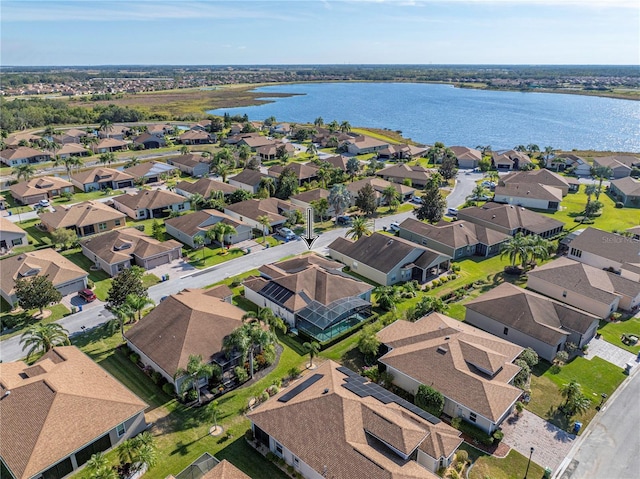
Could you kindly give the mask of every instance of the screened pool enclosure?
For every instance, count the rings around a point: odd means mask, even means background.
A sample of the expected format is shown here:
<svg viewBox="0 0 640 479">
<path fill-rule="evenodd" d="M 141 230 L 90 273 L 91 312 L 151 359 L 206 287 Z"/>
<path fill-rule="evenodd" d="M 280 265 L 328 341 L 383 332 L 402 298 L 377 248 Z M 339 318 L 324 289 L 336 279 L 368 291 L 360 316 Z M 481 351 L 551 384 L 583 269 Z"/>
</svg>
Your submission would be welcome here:
<svg viewBox="0 0 640 479">
<path fill-rule="evenodd" d="M 328 305 L 324 305 L 314 300 L 308 303 L 307 306 L 296 313 L 296 326 L 298 330 L 303 332 L 320 342 L 326 342 L 357 325 L 371 316 L 371 303 L 359 297 L 355 296 L 340 299 L 333 302 Z"/>
</svg>

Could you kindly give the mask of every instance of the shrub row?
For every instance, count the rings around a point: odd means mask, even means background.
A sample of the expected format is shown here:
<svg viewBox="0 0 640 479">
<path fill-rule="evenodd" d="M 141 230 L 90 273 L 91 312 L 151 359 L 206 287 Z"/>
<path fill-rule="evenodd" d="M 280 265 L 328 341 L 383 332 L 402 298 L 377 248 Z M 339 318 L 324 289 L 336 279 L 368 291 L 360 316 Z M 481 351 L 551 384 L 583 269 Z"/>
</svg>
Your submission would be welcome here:
<svg viewBox="0 0 640 479">
<path fill-rule="evenodd" d="M 451 426 L 483 444 L 483 445 L 490 446 L 494 443 L 494 437 L 491 436 L 478 427 L 471 424 L 465 421 L 461 417 L 456 417 L 451 420 Z M 500 431 L 501 435 L 503 433 Z"/>
</svg>

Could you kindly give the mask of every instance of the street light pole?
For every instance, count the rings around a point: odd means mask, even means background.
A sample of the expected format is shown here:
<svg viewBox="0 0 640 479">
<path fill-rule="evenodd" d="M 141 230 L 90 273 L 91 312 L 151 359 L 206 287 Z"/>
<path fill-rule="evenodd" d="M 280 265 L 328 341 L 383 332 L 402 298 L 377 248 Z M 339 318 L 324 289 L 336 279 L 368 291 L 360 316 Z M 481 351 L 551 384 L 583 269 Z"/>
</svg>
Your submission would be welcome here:
<svg viewBox="0 0 640 479">
<path fill-rule="evenodd" d="M 527 479 L 528 471 L 530 466 L 532 455 L 534 451 L 534 447 L 531 447 L 530 450 L 530 455 L 528 460 L 527 467 L 525 472 L 524 479 Z"/>
</svg>

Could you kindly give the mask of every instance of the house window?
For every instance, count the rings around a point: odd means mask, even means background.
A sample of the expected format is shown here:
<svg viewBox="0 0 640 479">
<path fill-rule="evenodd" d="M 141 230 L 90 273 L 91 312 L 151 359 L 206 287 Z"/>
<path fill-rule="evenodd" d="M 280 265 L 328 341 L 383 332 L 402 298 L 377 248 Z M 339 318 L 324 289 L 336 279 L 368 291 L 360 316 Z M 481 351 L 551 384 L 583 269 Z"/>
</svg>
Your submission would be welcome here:
<svg viewBox="0 0 640 479">
<path fill-rule="evenodd" d="M 116 428 L 116 432 L 118 437 L 122 437 L 125 434 L 126 430 L 125 423 L 120 423 Z"/>
<path fill-rule="evenodd" d="M 121 225 L 121 221 L 122 220 L 118 219 L 116 220 L 115 221 L 115 226 L 119 226 Z"/>
<path fill-rule="evenodd" d="M 504 335 L 508 335 L 509 328 L 508 327 L 504 327 L 503 332 Z"/>
<path fill-rule="evenodd" d="M 299 469 L 300 465 L 299 462 L 300 462 L 298 457 L 297 456 L 293 456 L 293 464 L 294 468 Z"/>
<path fill-rule="evenodd" d="M 276 442 L 275 443 L 275 454 L 282 458 L 283 456 L 283 447 L 280 443 Z"/>
<path fill-rule="evenodd" d="M 185 209 L 185 205 L 183 204 L 179 204 L 178 206 L 178 210 L 183 210 Z"/>
<path fill-rule="evenodd" d="M 582 252 L 581 250 L 575 248 L 571 248 L 570 255 L 573 256 L 578 257 L 576 258 L 581 258 Z"/>
<path fill-rule="evenodd" d="M 476 413 L 472 412 L 470 412 L 469 419 L 470 421 L 475 423 L 476 421 L 477 417 Z"/>
<path fill-rule="evenodd" d="M 427 244 L 427 239 L 422 239 L 422 242 L 421 242 L 423 246 L 426 246 Z"/>
<path fill-rule="evenodd" d="M 22 238 L 15 238 L 11 240 L 12 246 L 22 245 Z"/>
<path fill-rule="evenodd" d="M 396 281 L 396 274 L 393 274 L 390 279 L 391 279 L 392 282 Z"/>
<path fill-rule="evenodd" d="M 102 231 L 107 229 L 107 223 L 99 223 L 99 230 Z"/>
</svg>

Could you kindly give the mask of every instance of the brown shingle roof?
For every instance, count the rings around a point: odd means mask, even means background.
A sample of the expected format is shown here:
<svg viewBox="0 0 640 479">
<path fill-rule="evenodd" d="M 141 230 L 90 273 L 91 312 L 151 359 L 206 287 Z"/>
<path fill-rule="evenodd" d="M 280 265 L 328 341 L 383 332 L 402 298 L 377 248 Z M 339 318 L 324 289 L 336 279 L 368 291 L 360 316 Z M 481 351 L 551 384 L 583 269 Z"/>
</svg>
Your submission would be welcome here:
<svg viewBox="0 0 640 479">
<path fill-rule="evenodd" d="M 0 152 L 0 157 L 7 160 L 17 159 L 28 158 L 39 156 L 51 156 L 48 152 L 44 152 L 30 147 L 22 147 L 10 148 L 4 150 Z"/>
<path fill-rule="evenodd" d="M 201 210 L 173 218 L 169 218 L 165 220 L 165 224 L 169 225 L 191 236 L 192 236 L 201 231 L 208 231 L 215 223 L 213 222 L 209 225 L 202 225 L 213 217 L 217 218 L 221 218 L 221 221 L 234 227 L 234 228 L 243 225 L 249 227 L 246 224 L 219 211 L 207 209 L 208 210 Z"/>
<path fill-rule="evenodd" d="M 380 341 L 393 349 L 380 358 L 381 362 L 400 371 L 422 384 L 430 385 L 455 402 L 462 404 L 479 414 L 493 421 L 497 421 L 521 394 L 521 390 L 509 384 L 520 368 L 512 364 L 523 348 L 438 313 L 433 313 L 414 323 L 398 320 L 377 333 Z"/>
<path fill-rule="evenodd" d="M 371 177 L 352 182 L 346 185 L 347 189 L 352 195 L 353 197 L 357 196 L 360 189 L 370 184 L 379 197 L 385 189 L 390 186 L 394 187 L 398 193 L 403 197 L 416 192 L 415 188 L 398 183 L 394 183 L 378 178 Z"/>
<path fill-rule="evenodd" d="M 58 206 L 54 212 L 45 212 L 39 217 L 42 223 L 53 229 L 72 227 L 80 227 L 126 218 L 125 214 L 110 207 L 101 202 L 95 201 L 85 201 L 65 208 Z M 123 220 L 122 224 L 123 226 L 127 223 Z"/>
<path fill-rule="evenodd" d="M 188 200 L 181 195 L 165 190 L 158 189 L 154 190 L 146 190 L 140 191 L 135 194 L 128 193 L 123 195 L 117 196 L 113 198 L 113 203 L 118 203 L 134 210 L 145 208 L 146 209 L 154 209 L 167 207 L 171 205 L 184 203 Z"/>
<path fill-rule="evenodd" d="M 510 173 L 500 178 L 500 182 L 505 184 L 516 183 L 528 184 L 533 183 L 538 183 L 544 185 L 560 188 L 568 188 L 570 183 L 566 178 L 545 168 L 527 171 L 518 171 Z"/>
<path fill-rule="evenodd" d="M 605 258 L 617 263 L 635 263 L 640 262 L 640 241 L 613 233 L 605 231 L 592 227 L 588 227 L 573 239 L 570 244 L 570 247 Z"/>
<path fill-rule="evenodd" d="M 126 173 L 129 174 L 135 178 L 140 178 L 146 176 L 146 175 L 153 176 L 154 173 L 159 174 L 171 172 L 177 170 L 177 168 L 173 166 L 166 163 L 150 161 L 133 166 L 125 169 Z"/>
<path fill-rule="evenodd" d="M 181 248 L 182 244 L 175 240 L 159 241 L 134 228 L 124 228 L 111 231 L 85 239 L 80 242 L 85 248 L 108 264 L 114 264 L 131 259 L 132 255 L 145 259 L 166 252 Z"/>
<path fill-rule="evenodd" d="M 424 182 L 428 180 L 430 176 L 430 171 L 420 166 L 409 166 L 405 164 L 397 164 L 383 169 L 376 172 L 376 176 L 384 176 L 403 179 L 407 178 Z"/>
<path fill-rule="evenodd" d="M 413 460 L 404 460 L 388 446 L 410 453 L 418 447 L 437 460 L 441 457 L 449 457 L 461 443 L 460 433 L 442 422 L 433 424 L 411 412 L 395 402 L 385 404 L 373 397 L 360 397 L 343 386 L 348 376 L 338 369 L 340 365 L 328 360 L 313 373 L 321 376 L 318 380 L 286 402 L 278 401 L 289 389 L 285 390 L 260 406 L 247 416 L 253 423 L 272 436 L 314 470 L 334 478 L 400 479 L 435 478 L 436 476 Z M 300 434 L 300 424 L 304 424 L 305 434 Z"/>
<path fill-rule="evenodd" d="M 114 181 L 133 180 L 134 177 L 125 172 L 110 168 L 102 167 L 98 167 L 93 169 L 80 172 L 72 176 L 72 179 L 84 185 L 85 184 L 96 182 Z"/>
<path fill-rule="evenodd" d="M 312 201 L 316 201 L 323 198 L 327 200 L 330 194 L 328 190 L 320 188 L 310 190 L 306 191 L 293 196 L 289 199 L 295 200 L 294 199 L 305 203 L 309 203 Z"/>
<path fill-rule="evenodd" d="M 21 228 L 16 224 L 11 221 L 5 217 L 0 217 L 0 231 L 7 232 L 17 233 L 22 234 L 26 236 L 26 231 Z"/>
<path fill-rule="evenodd" d="M 209 163 L 207 159 L 198 154 L 187 154 L 185 155 L 181 155 L 170 159 L 171 163 L 181 165 L 192 168 L 196 166 L 201 163 Z"/>
<path fill-rule="evenodd" d="M 289 168 L 291 170 L 295 173 L 296 177 L 299 181 L 317 177 L 318 169 L 317 167 L 312 165 L 306 164 L 297 163 L 293 162 L 285 166 L 279 165 L 275 165 L 269 168 L 268 172 L 269 176 L 275 177 L 279 177 L 285 168 Z"/>
<path fill-rule="evenodd" d="M 204 361 L 208 362 L 223 349 L 223 339 L 242 324 L 243 310 L 212 295 L 207 295 L 205 290 L 188 289 L 170 296 L 163 301 L 146 316 L 124 334 L 126 339 L 138 348 L 169 375 L 173 376 L 178 369 L 186 367 L 190 355 L 201 355 Z"/>
<path fill-rule="evenodd" d="M 610 183 L 623 193 L 628 196 L 640 196 L 640 181 L 637 180 L 631 177 L 625 177 L 619 179 L 613 180 L 612 179 Z"/>
<path fill-rule="evenodd" d="M 99 150 L 105 148 L 120 148 L 126 146 L 128 142 L 114 138 L 105 138 L 100 140 L 98 144 L 94 146 L 94 150 Z"/>
<path fill-rule="evenodd" d="M 202 178 L 194 182 L 182 181 L 177 184 L 176 188 L 187 192 L 191 194 L 201 194 L 205 199 L 210 197 L 215 192 L 219 191 L 226 195 L 230 194 L 236 191 L 238 187 L 223 182 L 208 178 Z"/>
<path fill-rule="evenodd" d="M 264 215 L 269 217 L 272 223 L 284 220 L 287 218 L 281 213 L 285 211 L 300 210 L 301 208 L 297 207 L 286 201 L 275 198 L 269 198 L 265 199 L 251 199 L 226 206 L 226 209 L 240 215 L 257 221 L 259 217 Z"/>
<path fill-rule="evenodd" d="M 415 250 L 421 250 L 423 255 L 429 256 L 429 264 L 437 258 L 442 257 L 441 261 L 451 258 L 450 257 L 398 237 L 393 237 L 380 233 L 374 233 L 369 236 L 364 236 L 355 241 L 339 237 L 328 246 L 329 250 L 333 250 L 345 255 L 356 261 L 386 274 L 402 263 L 406 261 L 407 256 Z M 420 255 L 414 262 L 420 261 Z"/>
<path fill-rule="evenodd" d="M 562 201 L 562 191 L 558 188 L 540 184 L 538 183 L 510 183 L 503 186 L 499 185 L 495 187 L 495 196 L 502 195 L 517 198 L 528 198 L 539 199 L 549 201 Z"/>
<path fill-rule="evenodd" d="M 400 228 L 402 228 L 424 237 L 448 246 L 455 249 L 480 243 L 487 245 L 492 245 L 500 243 L 507 240 L 509 236 L 503 233 L 472 223 L 462 220 L 450 223 L 442 222 L 435 225 L 428 224 L 412 218 L 408 218 L 400 224 Z"/>
<path fill-rule="evenodd" d="M 475 218 L 510 230 L 525 229 L 535 234 L 540 234 L 564 226 L 563 222 L 532 211 L 522 207 L 489 202 L 480 207 L 469 207 L 459 210 L 458 215 L 458 219 L 473 222 Z"/>
<path fill-rule="evenodd" d="M 500 323 L 513 328 L 527 335 L 554 346 L 572 331 L 584 334 L 598 318 L 593 315 L 525 289 L 520 288 L 509 283 L 504 283 L 473 300 L 466 303 L 467 309 L 475 311 Z"/>
<path fill-rule="evenodd" d="M 482 159 L 482 155 L 481 151 L 467 147 L 463 146 L 453 146 L 449 148 L 454 152 L 456 157 L 460 160 L 465 160 L 469 159 L 479 161 Z"/>
<path fill-rule="evenodd" d="M 14 197 L 15 196 L 22 198 L 37 195 L 53 190 L 58 190 L 64 188 L 71 188 L 74 186 L 70 182 L 60 178 L 51 176 L 43 176 L 18 183 L 9 187 Z"/>
<path fill-rule="evenodd" d="M 0 444 L 0 456 L 18 479 L 32 477 L 145 409 L 147 405 L 74 346 L 55 348 L 46 354 L 36 363 L 36 367 L 28 367 L 24 362 L 0 363 L 0 390 L 10 390 L 11 394 L 0 401 L 0 426 L 2 433 Z"/>
<path fill-rule="evenodd" d="M 257 171 L 249 169 L 245 169 L 239 173 L 230 178 L 240 183 L 254 187 L 260 183 L 261 179 L 266 177 L 269 175 L 265 175 Z"/>
<path fill-rule="evenodd" d="M 321 161 L 326 162 L 333 166 L 333 167 L 341 169 L 342 171 L 346 171 L 346 166 L 349 159 L 350 158 L 340 155 L 336 155 L 326 158 L 322 158 Z"/>
<path fill-rule="evenodd" d="M 223 460 L 208 472 L 203 475 L 201 479 L 252 479 L 248 475 L 244 473 L 232 464 L 226 460 Z"/>
<path fill-rule="evenodd" d="M 188 141 L 199 140 L 207 140 L 211 139 L 211 135 L 207 132 L 199 130 L 189 130 L 179 136 L 180 141 L 190 140 Z"/>
<path fill-rule="evenodd" d="M 0 270 L 2 273 L 0 276 L 0 288 L 9 296 L 14 295 L 15 281 L 18 277 L 25 277 L 30 276 L 33 271 L 37 276 L 48 275 L 49 279 L 55 286 L 72 281 L 76 279 L 87 277 L 88 273 L 66 258 L 50 248 L 22 253 L 0 261 Z"/>
</svg>

